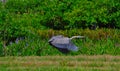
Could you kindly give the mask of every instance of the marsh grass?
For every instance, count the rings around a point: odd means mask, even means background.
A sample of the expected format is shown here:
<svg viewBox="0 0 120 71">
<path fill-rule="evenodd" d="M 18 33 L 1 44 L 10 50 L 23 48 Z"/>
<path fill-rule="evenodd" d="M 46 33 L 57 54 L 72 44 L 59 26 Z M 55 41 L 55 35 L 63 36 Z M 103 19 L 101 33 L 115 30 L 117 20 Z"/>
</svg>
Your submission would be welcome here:
<svg viewBox="0 0 120 71">
<path fill-rule="evenodd" d="M 120 55 L 120 40 L 119 42 L 120 38 L 120 31 L 115 29 L 99 29 L 95 30 L 83 29 L 85 30 L 81 29 L 74 29 L 72 30 L 58 30 L 60 31 L 56 30 L 36 30 L 35 34 L 30 35 L 23 40 L 21 40 L 17 43 L 12 43 L 14 44 L 9 45 L 5 48 L 0 47 L 1 51 L 1 56 L 26 56 L 35 55 L 39 56 L 54 55 L 78 55 L 82 54 L 93 55 L 101 54 L 100 55 L 104 54 L 119 55 Z M 77 52 L 71 52 L 67 54 L 63 54 L 55 48 L 49 45 L 48 40 L 54 35 L 62 35 L 70 37 L 76 35 L 83 35 L 87 37 L 84 39 L 75 39 L 71 41 L 79 48 L 79 51 Z M 38 31 L 40 32 L 37 32 Z"/>
<path fill-rule="evenodd" d="M 119 71 L 120 67 L 120 58 L 119 56 L 105 55 L 78 55 L 76 56 L 30 56 L 20 57 L 22 56 L 16 57 L 17 56 L 0 57 L 0 70 L 5 71 L 27 71 L 25 70 L 32 71 L 57 71 L 55 70 L 62 71 L 60 70 L 65 71 L 76 71 L 74 70 L 78 71 L 82 70 L 83 71 L 87 70 L 88 71 L 115 71 L 115 70 Z"/>
<path fill-rule="evenodd" d="M 49 45 L 48 40 L 34 39 L 36 40 L 31 41 L 33 42 L 28 42 L 28 43 L 25 41 L 21 41 L 20 43 L 11 45 L 6 48 L 6 53 L 7 51 L 6 55 L 11 56 L 22 56 L 20 55 L 24 56 L 28 55 L 26 56 L 33 55 L 43 56 L 50 55 L 64 55 L 64 54 L 63 54 L 55 48 Z M 104 40 L 100 40 L 94 41 L 89 39 L 83 40 L 78 39 L 76 40 L 72 40 L 75 45 L 79 48 L 79 51 L 77 52 L 71 52 L 67 54 L 65 54 L 66 55 L 75 55 L 86 54 L 90 55 L 105 54 L 118 55 L 120 54 L 119 50 L 120 52 L 120 48 L 116 46 L 115 47 L 115 43 L 114 41 L 110 39 Z"/>
</svg>

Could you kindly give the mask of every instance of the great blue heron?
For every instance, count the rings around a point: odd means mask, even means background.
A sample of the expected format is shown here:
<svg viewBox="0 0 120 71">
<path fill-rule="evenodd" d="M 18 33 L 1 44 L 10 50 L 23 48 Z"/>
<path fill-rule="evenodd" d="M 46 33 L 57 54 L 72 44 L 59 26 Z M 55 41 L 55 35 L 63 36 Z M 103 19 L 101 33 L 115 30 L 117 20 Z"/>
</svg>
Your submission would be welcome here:
<svg viewBox="0 0 120 71">
<path fill-rule="evenodd" d="M 55 47 L 59 50 L 64 53 L 68 53 L 70 51 L 78 51 L 78 47 L 73 44 L 71 40 L 75 38 L 86 38 L 83 36 L 74 36 L 70 38 L 62 36 L 63 35 L 56 35 L 58 36 L 54 36 L 48 41 L 50 45 L 54 46 Z"/>
</svg>

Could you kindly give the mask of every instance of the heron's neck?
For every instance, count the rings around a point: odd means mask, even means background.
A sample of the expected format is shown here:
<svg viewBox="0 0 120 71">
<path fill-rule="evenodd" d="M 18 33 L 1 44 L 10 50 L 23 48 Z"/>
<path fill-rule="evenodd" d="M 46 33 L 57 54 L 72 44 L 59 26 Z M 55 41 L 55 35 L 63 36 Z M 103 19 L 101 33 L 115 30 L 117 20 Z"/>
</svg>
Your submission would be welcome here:
<svg viewBox="0 0 120 71">
<path fill-rule="evenodd" d="M 84 38 L 84 36 L 74 36 L 69 39 L 81 38 Z"/>
</svg>

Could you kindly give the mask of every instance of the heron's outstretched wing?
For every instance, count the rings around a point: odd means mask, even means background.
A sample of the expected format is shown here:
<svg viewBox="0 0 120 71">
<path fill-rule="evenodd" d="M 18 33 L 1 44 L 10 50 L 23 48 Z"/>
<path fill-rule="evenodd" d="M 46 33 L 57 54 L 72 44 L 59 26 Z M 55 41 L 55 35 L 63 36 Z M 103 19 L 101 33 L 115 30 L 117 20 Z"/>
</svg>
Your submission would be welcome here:
<svg viewBox="0 0 120 71">
<path fill-rule="evenodd" d="M 71 51 L 78 51 L 78 47 L 73 44 L 69 39 L 66 44 L 66 41 L 64 44 L 64 40 L 62 43 L 62 40 L 60 44 L 60 42 L 51 42 L 51 46 L 52 45 L 57 48 L 67 49 Z"/>
<path fill-rule="evenodd" d="M 62 50 L 73 51 L 78 51 L 78 47 L 76 46 L 72 43 L 70 38 L 62 36 L 63 35 L 57 35 L 59 36 L 54 36 L 48 41 L 50 44 L 58 49 L 64 51 Z M 73 36 L 73 38 L 74 38 L 74 37 Z"/>
<path fill-rule="evenodd" d="M 62 39 L 55 39 L 51 42 L 49 43 L 52 45 L 58 48 L 67 48 L 69 44 L 69 39 L 67 38 L 68 39 L 64 38 L 60 38 Z"/>
<path fill-rule="evenodd" d="M 67 49 L 71 51 L 78 51 L 78 47 L 76 46 L 70 41 L 68 45 Z"/>
<path fill-rule="evenodd" d="M 69 39 L 67 38 L 68 39 L 64 38 L 62 37 L 64 36 L 57 36 L 53 37 L 48 41 L 50 45 L 54 46 L 56 48 L 61 52 L 64 53 L 68 53 L 69 51 L 67 48 L 69 43 Z"/>
</svg>

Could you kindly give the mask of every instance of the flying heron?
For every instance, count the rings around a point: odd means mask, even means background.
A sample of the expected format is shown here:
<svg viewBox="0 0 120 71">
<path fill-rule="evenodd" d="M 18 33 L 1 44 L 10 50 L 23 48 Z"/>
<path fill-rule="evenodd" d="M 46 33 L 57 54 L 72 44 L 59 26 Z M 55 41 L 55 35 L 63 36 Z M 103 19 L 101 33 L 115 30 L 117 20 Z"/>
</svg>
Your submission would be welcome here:
<svg viewBox="0 0 120 71">
<path fill-rule="evenodd" d="M 50 45 L 54 46 L 56 48 L 60 51 L 64 53 L 68 53 L 70 51 L 78 51 L 78 47 L 73 44 L 71 40 L 75 38 L 86 38 L 83 36 L 74 36 L 70 38 L 66 37 L 65 37 L 62 35 L 56 35 L 58 36 L 54 36 L 48 41 Z"/>
</svg>

